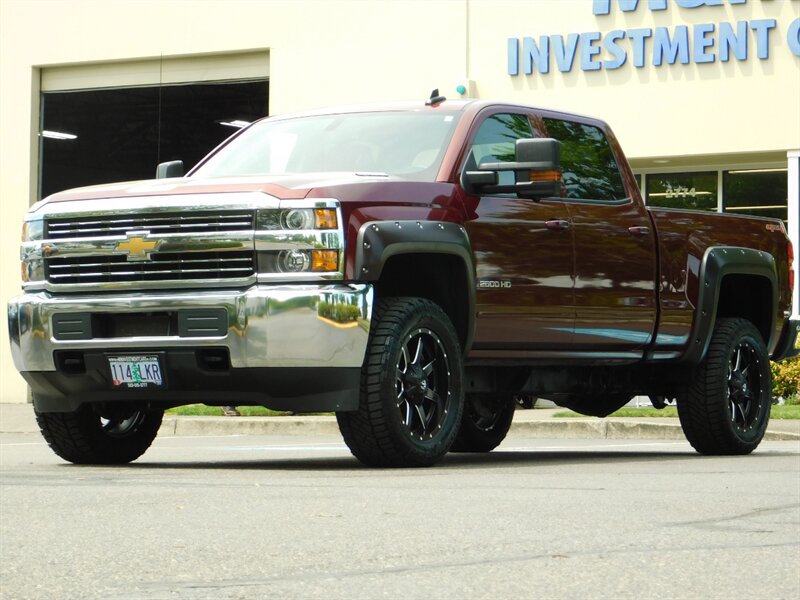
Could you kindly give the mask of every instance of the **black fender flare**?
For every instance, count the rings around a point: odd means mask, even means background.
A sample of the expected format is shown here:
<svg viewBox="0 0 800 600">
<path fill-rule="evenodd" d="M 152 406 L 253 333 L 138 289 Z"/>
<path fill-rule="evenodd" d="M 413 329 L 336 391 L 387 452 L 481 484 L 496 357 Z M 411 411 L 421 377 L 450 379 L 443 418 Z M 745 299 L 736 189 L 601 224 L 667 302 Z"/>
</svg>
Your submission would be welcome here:
<svg viewBox="0 0 800 600">
<path fill-rule="evenodd" d="M 394 256 L 408 254 L 442 254 L 456 256 L 462 260 L 467 281 L 468 320 L 464 352 L 468 351 L 473 337 L 475 324 L 476 291 L 472 249 L 466 229 L 458 223 L 442 221 L 412 220 L 397 220 L 395 221 L 374 221 L 363 224 L 358 231 L 355 250 L 353 275 L 355 280 L 368 282 L 378 280 L 387 261 Z"/>
<path fill-rule="evenodd" d="M 694 319 L 689 339 L 689 345 L 682 361 L 697 365 L 707 353 L 716 320 L 721 284 L 724 277 L 730 275 L 756 275 L 766 278 L 770 283 L 772 290 L 772 302 L 770 308 L 769 339 L 764 340 L 767 348 L 771 348 L 775 337 L 776 318 L 778 302 L 777 267 L 774 257 L 768 252 L 748 248 L 728 246 L 716 246 L 707 248 L 702 259 L 698 277 L 698 295 Z"/>
</svg>

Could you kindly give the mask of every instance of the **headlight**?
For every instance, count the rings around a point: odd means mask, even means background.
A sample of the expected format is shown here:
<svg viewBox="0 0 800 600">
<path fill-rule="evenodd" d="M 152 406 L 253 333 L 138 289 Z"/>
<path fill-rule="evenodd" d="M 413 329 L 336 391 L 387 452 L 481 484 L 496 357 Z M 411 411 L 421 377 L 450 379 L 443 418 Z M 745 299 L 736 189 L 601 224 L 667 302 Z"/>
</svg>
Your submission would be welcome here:
<svg viewBox="0 0 800 600">
<path fill-rule="evenodd" d="M 44 238 L 44 222 L 42 218 L 26 220 L 23 224 L 21 238 L 22 242 L 20 255 L 21 259 L 21 280 L 25 289 L 30 289 L 43 286 L 44 276 L 44 262 L 41 256 L 41 250 L 39 242 Z"/>
<path fill-rule="evenodd" d="M 265 252 L 260 255 L 259 270 L 263 272 L 294 273 L 310 272 L 327 273 L 339 271 L 339 250 L 301 250 L 295 249 L 276 252 Z"/>
<path fill-rule="evenodd" d="M 303 230 L 313 228 L 314 221 L 313 216 L 313 212 L 309 209 L 293 209 L 291 210 L 283 211 L 281 218 L 282 224 L 285 229 L 294 230 Z"/>
<path fill-rule="evenodd" d="M 273 281 L 308 281 L 342 279 L 344 267 L 344 244 L 339 202 L 332 199 L 280 200 L 280 205 L 256 210 L 255 244 L 257 263 L 258 281 L 263 283 Z"/>
<path fill-rule="evenodd" d="M 36 220 L 24 221 L 22 228 L 22 234 L 21 238 L 22 242 L 38 241 L 43 239 L 44 222 L 41 218 Z"/>
<path fill-rule="evenodd" d="M 324 230 L 337 229 L 338 225 L 337 212 L 335 208 L 292 208 L 290 209 L 267 209 L 257 211 L 256 224 L 258 230 L 289 230 L 293 231 L 308 230 Z"/>
</svg>

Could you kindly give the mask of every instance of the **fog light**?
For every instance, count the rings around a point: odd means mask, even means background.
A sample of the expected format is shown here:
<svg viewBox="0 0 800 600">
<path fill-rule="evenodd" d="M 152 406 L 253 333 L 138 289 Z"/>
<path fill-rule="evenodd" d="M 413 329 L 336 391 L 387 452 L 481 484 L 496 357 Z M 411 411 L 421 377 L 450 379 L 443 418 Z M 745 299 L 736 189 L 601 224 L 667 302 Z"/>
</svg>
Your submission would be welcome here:
<svg viewBox="0 0 800 600">
<path fill-rule="evenodd" d="M 313 250 L 311 265 L 312 271 L 324 271 L 329 272 L 338 270 L 338 250 Z"/>
</svg>

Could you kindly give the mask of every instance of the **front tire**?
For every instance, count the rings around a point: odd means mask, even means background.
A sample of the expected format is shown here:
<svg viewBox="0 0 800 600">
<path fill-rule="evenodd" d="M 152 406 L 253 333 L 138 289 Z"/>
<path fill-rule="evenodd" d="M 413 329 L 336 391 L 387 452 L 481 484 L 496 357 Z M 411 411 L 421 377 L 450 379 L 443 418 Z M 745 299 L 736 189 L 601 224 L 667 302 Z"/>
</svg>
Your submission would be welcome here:
<svg viewBox="0 0 800 600">
<path fill-rule="evenodd" d="M 678 400 L 677 407 L 681 424 L 688 441 L 699 453 L 713 455 L 738 455 L 750 453 L 757 447 L 764 436 L 769 419 L 771 406 L 771 375 L 768 356 L 764 342 L 755 326 L 746 319 L 719 319 L 714 330 L 706 358 L 696 369 L 686 393 Z"/>
<path fill-rule="evenodd" d="M 514 396 L 498 394 L 465 394 L 464 412 L 460 429 L 450 452 L 465 452 L 484 453 L 489 452 L 498 446 L 505 438 L 511 426 L 517 402 Z"/>
<path fill-rule="evenodd" d="M 376 305 L 361 380 L 360 404 L 358 411 L 336 413 L 339 427 L 346 443 L 355 457 L 368 466 L 381 467 L 410 467 L 431 466 L 440 460 L 450 448 L 457 433 L 462 413 L 462 357 L 457 335 L 449 319 L 439 306 L 429 300 L 420 298 L 399 297 L 381 300 Z"/>
<path fill-rule="evenodd" d="M 149 447 L 157 434 L 163 418 L 163 410 L 136 410 L 117 407 L 112 411 L 103 413 L 95 410 L 92 406 L 84 405 L 77 412 L 61 413 L 35 413 L 37 422 L 44 438 L 52 450 L 63 459 L 76 464 L 123 464 L 131 462 L 143 454 Z"/>
</svg>

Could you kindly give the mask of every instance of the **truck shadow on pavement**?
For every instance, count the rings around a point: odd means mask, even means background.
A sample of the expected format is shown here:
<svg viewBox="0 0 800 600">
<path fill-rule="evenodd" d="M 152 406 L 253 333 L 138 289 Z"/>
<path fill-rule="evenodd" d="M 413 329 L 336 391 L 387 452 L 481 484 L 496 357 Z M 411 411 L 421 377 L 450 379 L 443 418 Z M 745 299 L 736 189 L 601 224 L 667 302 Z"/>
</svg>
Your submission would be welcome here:
<svg viewBox="0 0 800 600">
<path fill-rule="evenodd" d="M 603 463 L 626 464 L 646 462 L 689 461 L 700 464 L 730 457 L 699 456 L 692 451 L 646 451 L 638 452 L 627 450 L 613 451 L 543 450 L 512 450 L 481 454 L 450 454 L 434 467 L 418 469 L 372 469 L 363 465 L 351 456 L 293 457 L 240 459 L 200 461 L 178 461 L 152 462 L 145 459 L 128 465 L 123 468 L 142 469 L 181 469 L 288 471 L 338 471 L 383 472 L 389 470 L 420 474 L 445 472 L 449 470 L 515 468 L 522 466 L 536 467 L 573 466 Z M 770 452 L 768 456 L 794 456 L 791 452 Z M 741 457 L 741 460 L 756 460 L 760 455 L 756 453 L 748 457 Z"/>
</svg>

